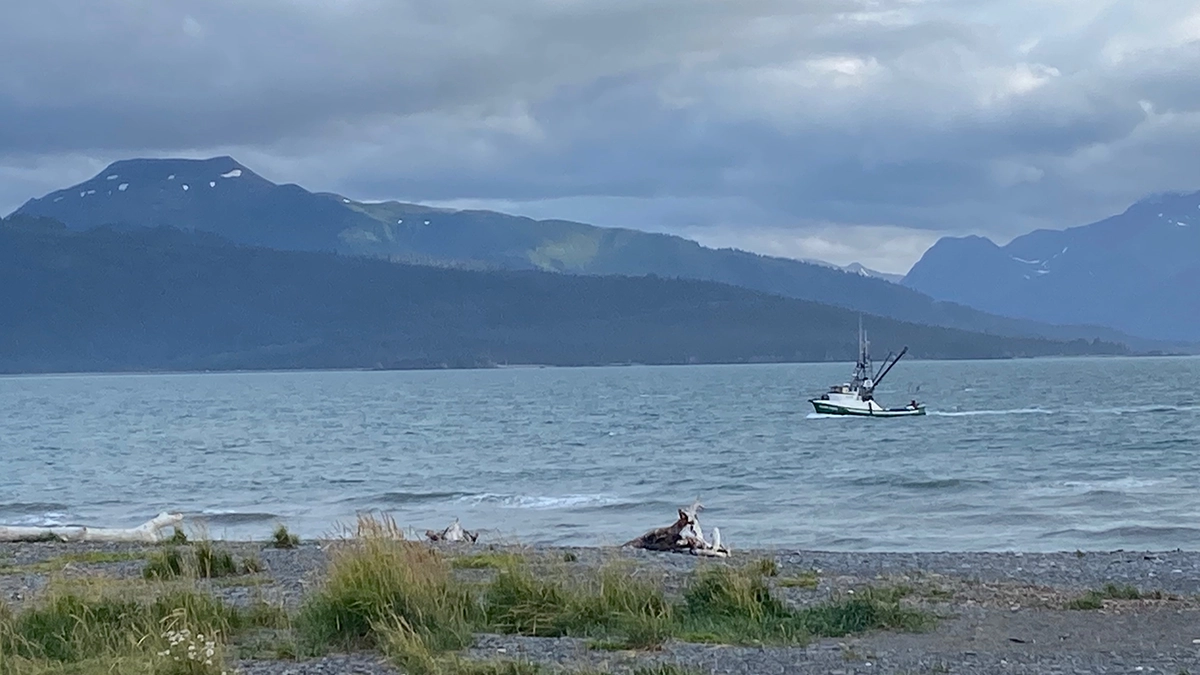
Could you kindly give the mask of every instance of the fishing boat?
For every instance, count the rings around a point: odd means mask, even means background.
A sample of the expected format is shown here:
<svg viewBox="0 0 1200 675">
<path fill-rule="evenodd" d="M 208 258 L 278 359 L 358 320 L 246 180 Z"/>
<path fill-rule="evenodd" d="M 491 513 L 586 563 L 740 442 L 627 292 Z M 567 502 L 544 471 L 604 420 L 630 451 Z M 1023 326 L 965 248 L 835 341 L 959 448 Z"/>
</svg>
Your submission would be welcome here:
<svg viewBox="0 0 1200 675">
<path fill-rule="evenodd" d="M 869 343 L 862 328 L 860 319 L 859 332 L 859 354 L 851 382 L 831 386 L 828 391 L 817 398 L 809 399 L 818 414 L 878 417 L 900 417 L 925 415 L 925 407 L 914 400 L 904 407 L 896 408 L 886 408 L 878 404 L 874 398 L 874 390 L 895 365 L 907 353 L 907 346 L 893 357 L 890 352 L 878 371 L 872 374 L 872 364 L 869 354 Z"/>
</svg>

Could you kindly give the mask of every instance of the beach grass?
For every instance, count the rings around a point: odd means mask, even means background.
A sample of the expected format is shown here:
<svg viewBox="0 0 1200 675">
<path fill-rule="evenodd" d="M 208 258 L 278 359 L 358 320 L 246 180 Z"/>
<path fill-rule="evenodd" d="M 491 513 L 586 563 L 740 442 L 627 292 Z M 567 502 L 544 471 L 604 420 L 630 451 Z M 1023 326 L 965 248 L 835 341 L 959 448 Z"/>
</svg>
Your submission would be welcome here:
<svg viewBox="0 0 1200 675">
<path fill-rule="evenodd" d="M 320 584 L 306 594 L 292 614 L 258 601 L 245 608 L 226 605 L 210 594 L 258 567 L 255 559 L 240 560 L 209 541 L 150 547 L 143 579 L 53 578 L 35 601 L 20 607 L 0 607 L 0 675 L 35 673 L 99 673 L 98 663 L 120 664 L 120 672 L 174 675 L 172 663 L 188 662 L 178 675 L 218 675 L 228 655 L 294 658 L 336 651 L 378 650 L 404 672 L 416 675 L 519 675 L 543 671 L 539 666 L 521 661 L 465 659 L 463 653 L 478 633 L 581 638 L 591 649 L 655 651 L 672 641 L 737 645 L 803 645 L 817 637 L 837 637 L 874 630 L 924 630 L 934 618 L 904 604 L 911 590 L 904 587 L 864 588 L 815 604 L 796 608 L 774 594 L 776 587 L 815 587 L 816 573 L 784 578 L 772 558 L 735 566 L 728 561 L 701 561 L 689 576 L 672 581 L 626 560 L 610 560 L 599 567 L 578 567 L 563 559 L 492 550 L 452 557 L 423 542 L 408 541 L 394 524 L 364 517 L 352 534 L 327 545 L 328 560 Z M 187 642 L 211 654 L 212 664 L 176 660 L 172 650 Z M 650 665 L 638 672 L 648 675 L 676 675 L 689 672 L 670 665 Z M 133 559 L 134 554 L 71 554 L 88 562 Z"/>
<path fill-rule="evenodd" d="M 1098 589 L 1090 590 L 1080 596 L 1069 601 L 1066 605 L 1067 609 L 1078 610 L 1094 610 L 1103 609 L 1105 600 L 1138 600 L 1163 599 L 1164 595 L 1159 591 L 1144 593 L 1132 585 L 1118 585 L 1109 583 Z"/>
<path fill-rule="evenodd" d="M 784 577 L 780 577 L 774 582 L 778 587 L 787 588 L 814 589 L 819 586 L 820 579 L 818 573 L 814 571 L 806 571 L 792 576 Z"/>
<path fill-rule="evenodd" d="M 72 565 L 87 565 L 126 562 L 145 559 L 148 555 L 142 551 L 84 551 L 61 554 L 35 563 L 23 565 L 0 565 L 0 574 L 38 574 L 59 572 Z"/>
<path fill-rule="evenodd" d="M 393 643 L 401 626 L 406 626 L 433 651 L 460 650 L 470 644 L 472 625 L 478 621 L 479 610 L 470 588 L 451 580 L 450 567 L 441 554 L 421 544 L 396 538 L 387 527 L 359 527 L 360 537 L 342 543 L 332 554 L 323 585 L 303 603 L 295 622 L 298 639 L 307 651 L 316 653 L 329 649 L 375 648 L 381 646 L 380 634 L 385 632 Z"/>
<path fill-rule="evenodd" d="M 280 549 L 293 549 L 300 545 L 300 538 L 296 535 L 291 533 L 284 524 L 279 524 L 273 533 L 270 544 L 273 548 Z"/>
<path fill-rule="evenodd" d="M 203 540 L 187 546 L 169 545 L 148 555 L 147 563 L 143 570 L 143 576 L 147 579 L 168 579 L 186 577 L 211 579 L 259 573 L 262 569 L 261 562 L 253 556 L 237 561 L 231 553 L 209 541 Z"/>
<path fill-rule="evenodd" d="M 509 552 L 489 552 L 449 559 L 424 544 L 406 541 L 385 525 L 360 522 L 359 535 L 339 545 L 331 557 L 324 585 L 306 600 L 295 620 L 298 641 L 307 652 L 367 648 L 380 648 L 399 666 L 409 672 L 438 673 L 449 667 L 446 656 L 467 646 L 477 631 L 537 637 L 572 637 L 586 639 L 594 649 L 655 650 L 669 640 L 727 644 L 804 644 L 816 637 L 838 637 L 877 629 L 922 630 L 933 622 L 930 615 L 902 606 L 905 589 L 864 589 L 859 594 L 796 610 L 774 595 L 767 580 L 779 571 L 773 560 L 736 567 L 720 563 L 703 566 L 689 581 L 680 598 L 669 599 L 661 583 L 623 565 L 611 563 L 582 578 L 532 565 L 526 557 Z M 489 582 L 467 582 L 455 577 L 454 570 L 496 570 Z M 813 584 L 804 576 L 796 585 Z"/>
<path fill-rule="evenodd" d="M 39 673 L 145 672 L 160 675 L 217 675 L 225 670 L 224 658 L 227 640 L 241 633 L 281 623 L 281 610 L 258 605 L 247 608 L 233 608 L 187 583 L 85 578 L 52 580 L 40 599 L 29 607 L 0 609 L 0 675 Z"/>
</svg>

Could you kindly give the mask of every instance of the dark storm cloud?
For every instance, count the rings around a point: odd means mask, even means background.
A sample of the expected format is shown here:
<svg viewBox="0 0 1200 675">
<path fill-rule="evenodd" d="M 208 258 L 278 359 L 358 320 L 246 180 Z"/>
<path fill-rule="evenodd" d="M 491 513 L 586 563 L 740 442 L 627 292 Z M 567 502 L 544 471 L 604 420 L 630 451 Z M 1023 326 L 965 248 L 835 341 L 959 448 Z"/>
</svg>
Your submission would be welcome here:
<svg viewBox="0 0 1200 675">
<path fill-rule="evenodd" d="M 1068 226 L 1106 215 L 1148 192 L 1200 188 L 1200 78 L 1200 12 L 1190 0 L 737 0 L 437 0 L 214 0 L 167 3 L 155 0 L 41 0 L 7 6 L 0 27 L 0 209 L 87 176 L 108 161 L 132 155 L 233 154 L 271 178 L 365 198 L 400 198 L 500 206 L 535 214 L 687 232 L 706 241 L 802 257 L 855 256 L 901 271 L 937 232 L 986 232 L 1003 239 L 1035 226 Z M 880 236 L 897 243 L 891 255 L 878 252 Z"/>
</svg>

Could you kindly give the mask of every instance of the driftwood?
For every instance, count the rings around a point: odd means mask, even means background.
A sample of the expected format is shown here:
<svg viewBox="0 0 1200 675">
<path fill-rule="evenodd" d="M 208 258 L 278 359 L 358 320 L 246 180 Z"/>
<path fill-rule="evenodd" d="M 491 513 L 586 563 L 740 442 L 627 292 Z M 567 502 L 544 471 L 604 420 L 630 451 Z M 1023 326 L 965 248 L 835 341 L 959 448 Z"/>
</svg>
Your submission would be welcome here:
<svg viewBox="0 0 1200 675">
<path fill-rule="evenodd" d="M 727 547 L 722 546 L 719 528 L 714 527 L 712 533 L 713 541 L 706 541 L 698 519 L 698 512 L 704 508 L 698 501 L 686 509 L 678 509 L 678 520 L 671 525 L 652 530 L 635 539 L 628 542 L 622 546 L 648 550 L 685 553 L 701 556 L 716 557 L 726 557 L 730 553 Z"/>
<path fill-rule="evenodd" d="M 452 524 L 440 532 L 430 530 L 426 530 L 425 535 L 431 541 L 436 542 L 440 541 L 453 542 L 457 542 L 468 541 L 472 543 L 476 542 L 478 537 L 478 532 L 465 531 L 461 526 L 458 518 L 455 518 Z"/>
<path fill-rule="evenodd" d="M 22 526 L 0 526 L 0 542 L 47 541 L 75 542 L 79 541 L 114 542 L 134 542 L 153 543 L 161 540 L 161 530 L 168 527 L 177 526 L 183 522 L 182 514 L 161 513 L 153 519 L 136 528 L 94 528 L 83 526 L 28 527 Z"/>
</svg>

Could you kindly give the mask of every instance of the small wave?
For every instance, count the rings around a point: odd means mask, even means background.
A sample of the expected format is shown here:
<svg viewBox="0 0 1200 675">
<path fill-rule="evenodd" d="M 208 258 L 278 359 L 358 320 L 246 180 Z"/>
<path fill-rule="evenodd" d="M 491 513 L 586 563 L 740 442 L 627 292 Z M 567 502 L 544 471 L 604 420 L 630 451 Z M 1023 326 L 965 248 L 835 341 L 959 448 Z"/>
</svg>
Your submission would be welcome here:
<svg viewBox="0 0 1200 675">
<path fill-rule="evenodd" d="M 812 412 L 806 415 L 806 419 L 847 419 L 852 416 L 846 415 L 837 415 Z"/>
<path fill-rule="evenodd" d="M 68 510 L 68 506 L 59 503 L 41 502 L 10 502 L 6 503 L 0 503 L 0 515 L 7 516 L 24 516 L 37 515 L 49 512 L 60 512 Z"/>
<path fill-rule="evenodd" d="M 923 479 L 898 476 L 870 476 L 856 479 L 850 482 L 851 485 L 863 487 L 893 487 L 916 490 L 940 490 L 965 487 L 990 486 L 990 481 L 979 479 L 945 478 L 944 479 L 928 478 Z"/>
<path fill-rule="evenodd" d="M 1055 414 L 1055 411 L 1048 410 L 1037 408 L 1024 408 L 1022 409 L 995 410 L 953 411 L 929 411 L 928 414 L 935 416 L 959 417 L 974 416 L 1007 415 L 1035 414 L 1050 415 Z"/>
<path fill-rule="evenodd" d="M 624 503 L 621 499 L 610 495 L 588 494 L 574 494 L 554 496 L 512 495 L 486 493 L 459 497 L 458 501 L 474 505 L 494 505 L 506 508 L 540 510 L 548 510 L 584 507 L 611 507 Z"/>
<path fill-rule="evenodd" d="M 1058 487 L 1067 488 L 1081 493 L 1098 492 L 1115 492 L 1124 494 L 1132 492 L 1147 491 L 1152 488 L 1157 490 L 1161 486 L 1178 482 L 1173 478 L 1151 478 L 1124 477 L 1107 480 L 1102 479 L 1091 481 L 1078 481 L 1070 480 L 1057 483 Z"/>
<path fill-rule="evenodd" d="M 453 500 L 471 496 L 467 493 L 461 492 L 444 492 L 388 492 L 368 498 L 372 502 L 381 502 L 396 505 Z"/>
<path fill-rule="evenodd" d="M 1136 414 L 1155 414 L 1181 412 L 1190 412 L 1200 410 L 1200 406 L 1194 405 L 1154 405 L 1148 406 L 1123 408 L 1099 409 L 1093 412 L 1108 414 L 1123 415 Z"/>
<path fill-rule="evenodd" d="M 209 524 L 228 525 L 239 525 L 271 521 L 279 521 L 281 517 L 273 513 L 250 512 L 215 511 L 203 511 L 195 517 Z"/>
<path fill-rule="evenodd" d="M 1102 530 L 1090 530 L 1078 528 L 1069 528 L 1039 535 L 1041 539 L 1064 538 L 1076 538 L 1086 540 L 1112 540 L 1134 544 L 1148 543 L 1157 546 L 1163 546 L 1164 542 L 1185 540 L 1191 542 L 1200 540 L 1200 528 L 1181 526 L 1121 526 Z"/>
<path fill-rule="evenodd" d="M 68 525 L 72 517 L 68 506 L 60 503 L 40 502 L 10 502 L 0 504 L 0 524 L 22 527 L 54 527 Z"/>
<path fill-rule="evenodd" d="M 680 506 L 673 501 L 652 499 L 648 500 L 633 501 L 631 500 L 617 500 L 612 503 L 599 505 L 593 508 L 599 511 L 612 512 L 629 512 L 647 509 L 652 509 L 658 512 L 664 510 L 669 513 Z"/>
</svg>

